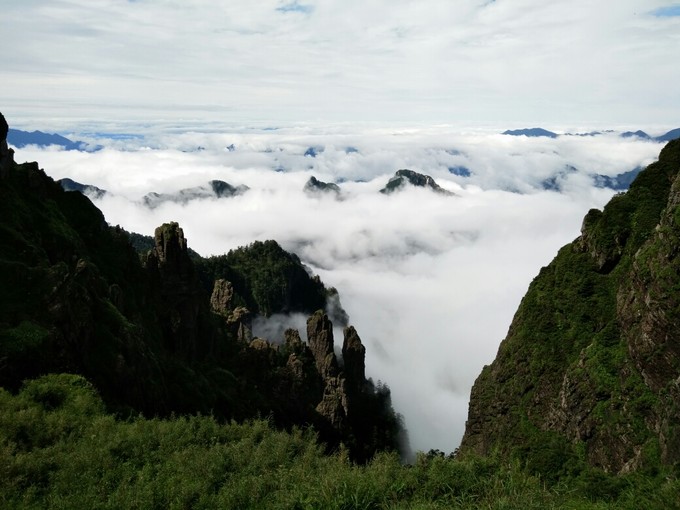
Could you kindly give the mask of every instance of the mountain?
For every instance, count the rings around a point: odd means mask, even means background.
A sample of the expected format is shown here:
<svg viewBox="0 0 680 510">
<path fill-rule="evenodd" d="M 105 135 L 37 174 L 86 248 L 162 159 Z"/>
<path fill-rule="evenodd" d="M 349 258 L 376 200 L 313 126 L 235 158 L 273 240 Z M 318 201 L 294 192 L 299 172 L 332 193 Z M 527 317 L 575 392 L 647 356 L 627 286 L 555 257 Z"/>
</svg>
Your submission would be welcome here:
<svg viewBox="0 0 680 510">
<path fill-rule="evenodd" d="M 628 189 L 637 176 L 643 169 L 639 166 L 634 169 L 617 175 L 613 177 L 598 174 L 593 177 L 594 182 L 597 187 L 615 189 L 613 190 L 622 191 Z"/>
<path fill-rule="evenodd" d="M 643 139 L 652 139 L 652 137 L 645 132 L 640 130 L 634 131 L 636 132 L 629 131 L 621 133 L 620 136 L 623 138 L 630 138 L 635 137 Z"/>
<path fill-rule="evenodd" d="M 198 199 L 219 198 L 227 198 L 243 194 L 250 189 L 246 185 L 233 186 L 225 181 L 217 180 L 211 180 L 205 185 L 182 189 L 175 193 L 166 193 L 162 194 L 151 192 L 145 195 L 142 199 L 142 203 L 149 208 L 154 208 L 166 202 L 171 202 L 185 204 L 192 200 Z M 77 191 L 91 198 L 98 199 L 109 193 L 109 192 L 93 185 L 80 183 L 69 178 L 64 178 L 57 181 L 65 191 Z"/>
<path fill-rule="evenodd" d="M 466 428 L 460 451 L 464 454 L 498 455 L 519 460 L 532 471 L 548 479 L 567 475 L 585 464 L 613 473 L 657 470 L 661 466 L 680 465 L 680 293 L 680 140 L 671 141 L 664 147 L 657 161 L 639 173 L 627 192 L 616 195 L 603 210 L 591 210 L 584 219 L 580 237 L 560 250 L 555 259 L 534 278 L 491 365 L 485 366 L 472 388 Z"/>
<path fill-rule="evenodd" d="M 191 256 L 184 233 L 177 223 L 165 223 L 155 230 L 151 247 L 138 242 L 141 254 L 131 245 L 131 235 L 119 227 L 108 226 L 101 212 L 81 192 L 65 191 L 34 163 L 16 164 L 9 156 L 0 163 L 0 350 L 0 387 L 15 392 L 25 380 L 56 373 L 79 374 L 92 383 L 108 408 L 122 417 L 141 414 L 151 417 L 201 413 L 222 420 L 246 420 L 260 416 L 269 416 L 272 424 L 281 428 L 313 427 L 330 450 L 345 444 L 351 458 L 363 463 L 379 451 L 399 450 L 403 437 L 402 422 L 391 406 L 389 389 L 365 377 L 365 349 L 355 328 L 344 327 L 341 354 L 335 352 L 333 324 L 346 325 L 347 317 L 338 306 L 337 290 L 329 289 L 292 254 L 286 252 L 274 241 L 259 242 L 210 259 Z M 251 323 L 258 316 L 266 320 L 287 312 L 308 314 L 305 342 L 297 330 L 287 330 L 282 338 L 253 338 Z"/>
<path fill-rule="evenodd" d="M 57 134 L 53 134 L 36 131 L 30 132 L 14 129 L 9 129 L 7 138 L 8 144 L 17 148 L 22 148 L 31 145 L 36 145 L 41 147 L 58 146 L 66 150 L 89 151 L 101 150 L 102 146 L 90 146 L 88 143 L 80 141 L 73 141 L 67 138 Z"/>
<path fill-rule="evenodd" d="M 87 196 L 99 199 L 100 198 L 107 194 L 107 191 L 92 185 L 84 184 L 75 181 L 69 178 L 62 178 L 56 182 L 66 191 L 77 191 Z"/>
<path fill-rule="evenodd" d="M 622 132 L 620 136 L 625 138 L 636 137 L 647 140 L 652 140 L 658 142 L 667 142 L 675 139 L 680 137 L 680 127 L 669 131 L 662 135 L 655 137 L 651 136 L 645 132 L 640 130 L 634 132 L 628 131 L 623 133 Z"/>
<path fill-rule="evenodd" d="M 426 188 L 438 193 L 445 195 L 453 196 L 455 194 L 439 186 L 431 176 L 418 173 L 414 171 L 406 169 L 402 169 L 397 171 L 393 177 L 388 182 L 384 188 L 380 190 L 381 193 L 386 194 L 390 194 L 403 189 L 407 186 Z"/>
<path fill-rule="evenodd" d="M 680 128 L 676 128 L 676 129 L 671 130 L 666 133 L 663 135 L 656 137 L 655 140 L 661 142 L 667 142 L 675 139 L 680 138 Z"/>
<path fill-rule="evenodd" d="M 505 130 L 502 134 L 506 135 L 517 136 L 538 137 L 542 137 L 557 138 L 558 135 L 556 133 L 546 130 L 542 128 L 525 128 L 527 129 L 509 130 Z"/>
<path fill-rule="evenodd" d="M 313 176 L 312 175 L 306 183 L 303 189 L 305 193 L 312 195 L 331 194 L 339 197 L 341 191 L 339 186 L 334 183 L 328 183 L 320 181 Z"/>
<path fill-rule="evenodd" d="M 240 195 L 249 190 L 249 187 L 244 185 L 234 186 L 224 181 L 218 180 L 212 180 L 205 186 L 200 186 L 182 189 L 175 193 L 167 193 L 161 194 L 153 192 L 146 194 L 142 200 L 147 207 L 154 208 L 166 202 L 171 202 L 185 204 L 192 200 L 198 199 L 215 198 L 226 198 Z"/>
</svg>

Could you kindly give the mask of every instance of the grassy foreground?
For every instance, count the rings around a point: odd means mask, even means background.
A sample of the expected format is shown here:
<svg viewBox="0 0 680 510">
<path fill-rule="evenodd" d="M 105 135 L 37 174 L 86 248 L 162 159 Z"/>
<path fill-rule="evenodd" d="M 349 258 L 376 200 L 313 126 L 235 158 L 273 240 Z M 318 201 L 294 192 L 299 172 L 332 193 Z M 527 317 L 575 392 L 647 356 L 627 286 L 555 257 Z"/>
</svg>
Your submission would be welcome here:
<svg viewBox="0 0 680 510">
<path fill-rule="evenodd" d="M 509 464 L 481 458 L 454 459 L 433 453 L 419 455 L 414 465 L 404 466 L 395 454 L 380 454 L 364 467 L 350 464 L 346 451 L 325 455 L 313 432 L 295 429 L 290 432 L 275 431 L 263 420 L 240 424 L 221 424 L 209 416 L 180 417 L 165 420 L 138 418 L 122 421 L 107 413 L 91 385 L 80 376 L 61 374 L 28 381 L 16 396 L 0 388 L 0 508 L 127 509 L 165 508 L 360 509 L 420 509 L 481 508 L 496 509 L 597 508 L 664 509 L 679 508 L 680 483 L 676 473 L 639 473 L 618 478 L 593 469 L 583 469 L 551 482 L 523 467 L 519 461 Z"/>
</svg>

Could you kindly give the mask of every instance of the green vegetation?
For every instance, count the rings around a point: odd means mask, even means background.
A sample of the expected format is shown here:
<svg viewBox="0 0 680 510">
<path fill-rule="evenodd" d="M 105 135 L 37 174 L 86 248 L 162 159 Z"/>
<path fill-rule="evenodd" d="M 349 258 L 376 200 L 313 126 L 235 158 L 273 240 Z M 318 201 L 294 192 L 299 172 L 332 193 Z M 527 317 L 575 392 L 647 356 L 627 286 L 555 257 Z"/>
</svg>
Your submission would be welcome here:
<svg viewBox="0 0 680 510">
<path fill-rule="evenodd" d="M 661 463 L 671 465 L 680 462 L 678 419 L 677 375 L 680 368 L 677 332 L 680 325 L 678 281 L 680 238 L 675 220 L 678 208 L 678 172 L 680 168 L 680 139 L 665 146 L 659 160 L 640 173 L 628 191 L 614 196 L 602 211 L 591 210 L 585 218 L 581 238 L 561 249 L 553 261 L 534 279 L 520 305 L 494 363 L 483 370 L 472 391 L 470 421 L 475 427 L 468 427 L 461 450 L 487 454 L 496 451 L 505 458 L 523 458 L 528 465 L 537 464 L 545 476 L 559 477 L 586 464 L 600 466 L 612 472 L 654 469 Z"/>
<path fill-rule="evenodd" d="M 680 482 L 672 473 L 615 477 L 593 468 L 556 480 L 544 479 L 537 464 L 525 465 L 517 461 L 505 463 L 492 458 L 451 458 L 435 452 L 420 455 L 412 466 L 403 466 L 396 454 L 380 454 L 365 466 L 352 465 L 342 447 L 332 455 L 325 455 L 311 430 L 276 431 L 265 421 L 223 424 L 208 416 L 179 417 L 163 420 L 138 417 L 120 421 L 103 411 L 104 406 L 91 385 L 83 377 L 61 374 L 28 381 L 16 396 L 0 389 L 0 507 L 5 508 L 47 508 L 51 509 L 108 508 L 172 509 L 191 508 L 324 509 L 513 509 L 517 508 L 668 509 L 677 508 Z"/>
<path fill-rule="evenodd" d="M 248 246 L 235 249 L 225 255 L 212 257 L 197 261 L 197 267 L 205 286 L 212 290 L 212 282 L 221 278 L 228 280 L 234 285 L 238 304 L 246 307 L 252 312 L 267 316 L 274 313 L 301 312 L 310 314 L 319 309 L 325 308 L 327 292 L 323 284 L 318 277 L 311 277 L 297 256 L 282 249 L 275 240 L 257 241 Z"/>
<path fill-rule="evenodd" d="M 137 416 L 156 417 L 201 413 L 210 415 L 220 422 L 268 417 L 272 426 L 288 430 L 294 427 L 314 427 L 324 448 L 335 448 L 343 441 L 353 460 L 366 461 L 378 452 L 397 450 L 403 427 L 391 405 L 387 386 L 374 387 L 370 381 L 357 381 L 358 390 L 351 396 L 356 415 L 343 408 L 347 419 L 331 422 L 318 408 L 326 385 L 312 355 L 303 349 L 295 351 L 260 340 L 252 343 L 251 318 L 258 313 L 315 312 L 331 300 L 334 309 L 339 307 L 337 293 L 308 272 L 295 255 L 287 253 L 274 241 L 258 242 L 220 257 L 205 259 L 191 253 L 177 223 L 160 226 L 153 238 L 129 234 L 119 227 L 109 227 L 100 211 L 80 192 L 66 192 L 33 163 L 10 166 L 0 180 L 0 340 L 0 388 L 17 392 L 23 382 L 46 374 L 68 372 L 84 376 L 96 388 L 108 410 L 119 417 Z M 211 298 L 216 278 L 232 278 L 234 294 L 213 307 Z M 335 313 L 336 325 L 343 325 L 343 313 Z M 235 309 L 244 304 L 251 310 Z"/>
<path fill-rule="evenodd" d="M 160 226 L 149 251 L 149 239 L 133 236 L 136 248 L 147 252 L 141 259 L 126 231 L 108 226 L 100 212 L 80 193 L 66 193 L 33 164 L 13 165 L 0 182 L 0 413 L 0 508 L 264 508 L 308 509 L 565 508 L 678 508 L 680 489 L 680 400 L 677 382 L 680 365 L 677 334 L 680 329 L 680 179 L 680 140 L 668 143 L 659 161 L 642 172 L 627 193 L 616 196 L 604 210 L 588 213 L 581 238 L 564 248 L 532 283 L 493 364 L 484 369 L 473 389 L 467 431 L 459 454 L 447 457 L 437 451 L 419 455 L 412 466 L 401 465 L 398 450 L 403 427 L 391 404 L 389 388 L 365 379 L 364 350 L 357 336 L 342 365 L 323 357 L 333 352 L 327 328 L 306 345 L 290 330 L 280 347 L 252 337 L 246 305 L 252 313 L 311 312 L 338 304 L 337 292 L 309 274 L 298 258 L 271 241 L 257 242 L 219 257 L 192 259 L 178 224 Z M 329 322 L 319 310 L 317 325 Z"/>
</svg>

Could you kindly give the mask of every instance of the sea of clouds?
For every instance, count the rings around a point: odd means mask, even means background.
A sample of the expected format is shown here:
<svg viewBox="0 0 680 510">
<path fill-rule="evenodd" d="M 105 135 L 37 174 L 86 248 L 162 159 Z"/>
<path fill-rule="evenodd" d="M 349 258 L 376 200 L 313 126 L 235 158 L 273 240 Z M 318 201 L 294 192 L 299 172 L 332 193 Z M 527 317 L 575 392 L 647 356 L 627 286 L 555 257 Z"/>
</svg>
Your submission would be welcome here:
<svg viewBox="0 0 680 510">
<path fill-rule="evenodd" d="M 663 145 L 610 133 L 597 136 L 561 136 L 555 139 L 505 136 L 486 132 L 453 132 L 443 128 L 401 130 L 367 129 L 362 131 L 293 129 L 245 129 L 217 132 L 167 132 L 130 137 L 93 135 L 87 140 L 105 147 L 91 153 L 30 147 L 17 151 L 16 161 L 36 160 L 54 180 L 65 177 L 109 191 L 95 202 L 110 223 L 148 236 L 163 222 L 179 221 L 191 247 L 202 255 L 221 254 L 256 240 L 274 239 L 294 253 L 328 285 L 338 288 L 342 303 L 367 348 L 367 375 L 390 386 L 395 409 L 404 416 L 413 449 L 452 451 L 458 446 L 464 430 L 470 389 L 484 364 L 491 363 L 531 279 L 552 259 L 560 247 L 578 237 L 582 219 L 590 208 L 603 206 L 615 192 L 594 186 L 592 175 L 616 175 L 653 162 Z M 247 193 L 231 198 L 194 200 L 184 204 L 166 202 L 152 209 L 140 202 L 146 192 L 173 193 L 181 189 L 204 185 L 214 178 L 251 188 Z M 388 196 L 379 192 L 396 170 L 407 168 L 429 175 L 456 196 L 447 196 L 412 187 Z M 309 196 L 302 189 L 312 175 L 322 181 L 339 183 L 342 196 Z M 279 336 L 279 323 L 257 323 L 261 335 Z M 553 177 L 559 184 L 559 191 L 546 191 L 542 183 Z M 305 326 L 299 316 L 288 322 Z"/>
</svg>

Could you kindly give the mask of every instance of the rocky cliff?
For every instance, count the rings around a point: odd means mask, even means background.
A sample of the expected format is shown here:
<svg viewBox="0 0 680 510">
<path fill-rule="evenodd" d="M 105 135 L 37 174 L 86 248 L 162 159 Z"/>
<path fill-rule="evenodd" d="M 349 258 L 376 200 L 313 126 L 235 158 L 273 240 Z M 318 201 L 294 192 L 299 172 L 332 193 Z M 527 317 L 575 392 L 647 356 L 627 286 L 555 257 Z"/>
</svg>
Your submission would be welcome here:
<svg viewBox="0 0 680 510">
<path fill-rule="evenodd" d="M 485 367 L 473 386 L 461 452 L 519 457 L 537 471 L 561 474 L 582 461 L 615 473 L 680 463 L 680 257 L 680 139 L 668 143 L 657 161 L 640 173 L 627 192 L 616 195 L 602 211 L 592 209 L 584 219 L 581 236 L 560 250 L 555 259 L 533 280 L 491 365 Z"/>
<path fill-rule="evenodd" d="M 85 375 L 96 387 L 110 409 L 123 415 L 142 413 L 152 416 L 202 412 L 219 418 L 240 420 L 267 415 L 280 427 L 313 426 L 331 449 L 345 443 L 354 459 L 365 462 L 377 451 L 399 449 L 401 423 L 391 406 L 388 389 L 374 386 L 364 375 L 364 348 L 354 328 L 348 328 L 344 358 L 334 352 L 332 323 L 325 311 L 328 297 L 336 309 L 337 293 L 310 274 L 297 258 L 272 241 L 257 243 L 208 260 L 191 254 L 183 231 L 177 223 L 160 225 L 141 256 L 132 246 L 129 234 L 119 227 L 109 227 L 100 211 L 82 193 L 65 191 L 34 163 L 16 164 L 9 154 L 3 159 L 0 183 L 0 339 L 0 386 L 15 391 L 24 381 L 48 373 L 67 372 Z M 285 340 L 253 338 L 250 323 L 257 314 L 303 312 L 311 314 L 305 343 L 297 331 L 287 331 Z"/>
</svg>

